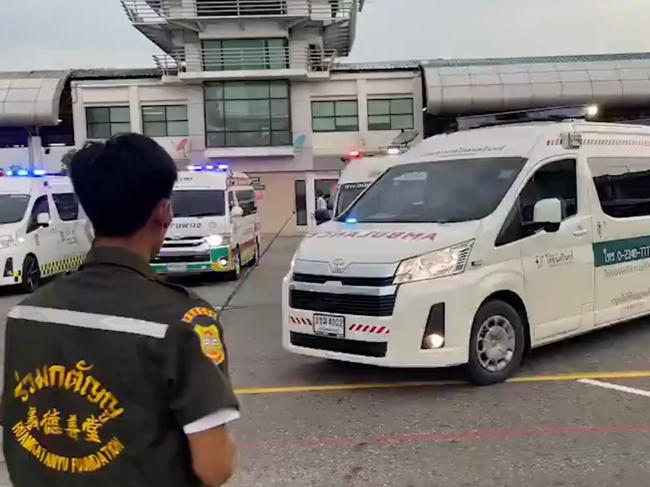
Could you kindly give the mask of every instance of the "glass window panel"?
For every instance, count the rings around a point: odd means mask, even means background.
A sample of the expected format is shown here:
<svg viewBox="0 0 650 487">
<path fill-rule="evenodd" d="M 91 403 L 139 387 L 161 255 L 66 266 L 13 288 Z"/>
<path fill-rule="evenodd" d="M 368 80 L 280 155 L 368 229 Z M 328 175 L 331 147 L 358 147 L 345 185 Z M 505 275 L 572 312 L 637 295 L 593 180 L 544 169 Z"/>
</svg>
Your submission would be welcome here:
<svg viewBox="0 0 650 487">
<path fill-rule="evenodd" d="M 358 117 L 336 117 L 336 126 L 337 130 L 344 131 L 354 131 L 358 130 Z"/>
<path fill-rule="evenodd" d="M 271 141 L 270 132 L 256 131 L 254 132 L 230 132 L 226 134 L 226 145 L 230 147 L 269 146 Z"/>
<path fill-rule="evenodd" d="M 110 107 L 110 122 L 130 122 L 130 111 L 129 107 Z"/>
<path fill-rule="evenodd" d="M 223 99 L 224 95 L 224 88 L 222 83 L 212 85 L 206 85 L 204 89 L 205 93 L 206 100 L 219 100 Z"/>
<path fill-rule="evenodd" d="M 202 42 L 202 47 L 205 49 L 220 49 L 222 45 L 222 41 L 220 40 L 206 40 Z"/>
<path fill-rule="evenodd" d="M 86 109 L 87 121 L 89 123 L 100 123 L 109 122 L 109 109 L 105 107 L 95 107 Z"/>
<path fill-rule="evenodd" d="M 384 115 L 390 113 L 390 100 L 368 100 L 368 111 L 369 115 Z"/>
<path fill-rule="evenodd" d="M 390 128 L 395 129 L 413 129 L 413 115 L 392 115 L 391 118 Z"/>
<path fill-rule="evenodd" d="M 101 139 L 110 137 L 111 133 L 110 130 L 110 123 L 94 123 L 88 125 L 88 138 L 95 139 Z"/>
<path fill-rule="evenodd" d="M 264 47 L 265 39 L 230 39 L 222 41 L 222 47 L 225 49 L 258 49 Z"/>
<path fill-rule="evenodd" d="M 334 116 L 335 112 L 334 111 L 334 102 L 312 102 L 312 113 L 313 117 L 327 117 Z"/>
<path fill-rule="evenodd" d="M 188 121 L 187 109 L 187 105 L 179 105 L 177 106 L 167 106 L 166 111 L 167 121 Z"/>
<path fill-rule="evenodd" d="M 289 118 L 287 117 L 285 118 L 273 118 L 271 119 L 272 129 L 275 130 L 288 130 L 290 129 L 290 125 Z"/>
<path fill-rule="evenodd" d="M 279 38 L 277 39 L 268 39 L 266 44 L 270 47 L 274 48 L 278 48 L 287 46 L 287 41 L 288 40 Z"/>
<path fill-rule="evenodd" d="M 225 130 L 224 116 L 223 109 L 223 102 L 219 101 L 210 101 L 206 103 L 206 129 L 208 132 L 213 131 L 221 131 Z"/>
<path fill-rule="evenodd" d="M 144 135 L 151 137 L 162 137 L 167 135 L 167 124 L 164 122 L 145 122 L 143 125 L 143 129 Z"/>
<path fill-rule="evenodd" d="M 264 99 L 269 97 L 269 84 L 266 82 L 261 83 L 251 82 L 234 82 L 225 84 L 225 99 L 241 99 L 245 100 L 252 99 Z"/>
<path fill-rule="evenodd" d="M 270 101 L 271 111 L 271 115 L 274 117 L 289 117 L 289 104 L 287 99 L 274 99 Z"/>
<path fill-rule="evenodd" d="M 368 123 L 370 130 L 390 130 L 391 126 L 390 120 L 390 116 L 386 115 L 381 115 L 379 116 L 370 116 Z"/>
<path fill-rule="evenodd" d="M 307 225 L 306 193 L 306 185 L 304 180 L 295 180 L 295 199 L 296 221 L 297 226 L 303 226 Z"/>
<path fill-rule="evenodd" d="M 272 81 L 270 87 L 270 94 L 271 98 L 288 98 L 288 83 L 284 81 Z"/>
<path fill-rule="evenodd" d="M 143 106 L 142 111 L 143 121 L 148 122 L 165 121 L 165 106 Z"/>
<path fill-rule="evenodd" d="M 111 129 L 110 127 L 111 132 L 111 136 L 119 133 L 126 133 L 131 131 L 131 128 L 130 123 L 111 123 Z"/>
<path fill-rule="evenodd" d="M 356 116 L 358 113 L 358 105 L 356 101 L 337 101 L 336 104 L 336 116 Z"/>
<path fill-rule="evenodd" d="M 222 133 L 207 133 L 206 141 L 207 147 L 221 147 L 225 146 L 225 134 L 221 132 Z"/>
<path fill-rule="evenodd" d="M 269 100 L 239 100 L 235 101 L 225 101 L 226 131 L 249 131 L 270 129 L 270 123 Z"/>
<path fill-rule="evenodd" d="M 319 132 L 336 131 L 336 125 L 335 118 L 331 117 L 332 118 L 313 118 L 313 129 L 315 132 Z"/>
<path fill-rule="evenodd" d="M 188 121 L 171 121 L 167 123 L 167 136 L 185 136 L 189 135 L 188 125 Z"/>
<path fill-rule="evenodd" d="M 273 131 L 272 134 L 272 146 L 288 145 L 292 145 L 291 137 L 291 133 L 288 131 Z"/>
<path fill-rule="evenodd" d="M 399 114 L 413 114 L 413 99 L 394 99 L 390 101 L 390 111 L 392 115 Z"/>
</svg>

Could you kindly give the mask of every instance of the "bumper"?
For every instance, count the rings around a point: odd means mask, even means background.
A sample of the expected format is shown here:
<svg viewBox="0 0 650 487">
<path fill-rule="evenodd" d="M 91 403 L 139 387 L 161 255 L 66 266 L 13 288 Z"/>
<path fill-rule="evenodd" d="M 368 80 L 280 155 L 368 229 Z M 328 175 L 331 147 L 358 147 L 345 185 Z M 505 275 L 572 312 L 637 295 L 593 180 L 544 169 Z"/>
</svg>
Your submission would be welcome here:
<svg viewBox="0 0 650 487">
<path fill-rule="evenodd" d="M 0 250 L 0 286 L 13 285 L 20 284 L 22 281 L 22 260 L 20 260 L 8 249 Z"/>
<path fill-rule="evenodd" d="M 467 363 L 469 355 L 469 339 L 474 314 L 477 307 L 474 284 L 466 279 L 464 275 L 403 285 L 398 288 L 394 310 L 391 316 L 372 317 L 337 313 L 324 313 L 345 317 L 345 337 L 341 339 L 315 336 L 313 327 L 314 312 L 300 309 L 292 309 L 289 304 L 290 280 L 287 276 L 283 283 L 283 347 L 290 352 L 309 356 L 388 367 L 447 367 Z M 431 307 L 442 302 L 445 306 L 445 342 L 443 347 L 438 349 L 422 349 L 422 341 Z"/>
<path fill-rule="evenodd" d="M 235 269 L 232 250 L 228 247 L 211 248 L 208 252 L 203 252 L 199 253 L 181 249 L 177 251 L 162 251 L 156 259 L 151 263 L 151 267 L 157 272 L 161 274 L 188 274 L 212 272 L 229 272 Z M 205 256 L 205 258 L 196 260 L 200 256 Z"/>
</svg>

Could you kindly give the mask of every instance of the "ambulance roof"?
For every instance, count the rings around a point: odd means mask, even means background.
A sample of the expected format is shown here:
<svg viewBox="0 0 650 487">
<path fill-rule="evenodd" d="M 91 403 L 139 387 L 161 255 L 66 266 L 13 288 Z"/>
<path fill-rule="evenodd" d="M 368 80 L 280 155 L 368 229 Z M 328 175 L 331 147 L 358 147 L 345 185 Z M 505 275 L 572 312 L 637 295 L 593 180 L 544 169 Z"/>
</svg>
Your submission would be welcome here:
<svg viewBox="0 0 650 487">
<path fill-rule="evenodd" d="M 45 178 L 39 177 L 0 177 L 0 194 L 31 194 L 34 189 L 38 189 L 40 183 L 44 188 L 45 184 Z"/>
<path fill-rule="evenodd" d="M 423 141 L 411 152 L 404 155 L 403 162 L 415 162 L 424 160 L 497 157 L 528 157 L 530 153 L 540 142 L 550 147 L 557 146 L 561 149 L 561 136 L 566 133 L 597 134 L 623 136 L 650 137 L 650 127 L 635 125 L 596 123 L 577 121 L 565 122 L 540 122 L 486 127 L 433 136 Z"/>
<path fill-rule="evenodd" d="M 398 163 L 402 160 L 402 156 L 382 156 L 378 157 L 368 157 L 360 159 L 352 159 L 343 170 L 339 182 L 340 185 L 363 182 L 372 182 L 384 172 L 388 168 Z"/>
<path fill-rule="evenodd" d="M 177 182 L 174 189 L 178 190 L 199 189 L 220 189 L 224 190 L 229 186 L 247 186 L 251 184 L 250 178 L 245 174 L 241 172 L 217 171 L 179 171 Z"/>
</svg>

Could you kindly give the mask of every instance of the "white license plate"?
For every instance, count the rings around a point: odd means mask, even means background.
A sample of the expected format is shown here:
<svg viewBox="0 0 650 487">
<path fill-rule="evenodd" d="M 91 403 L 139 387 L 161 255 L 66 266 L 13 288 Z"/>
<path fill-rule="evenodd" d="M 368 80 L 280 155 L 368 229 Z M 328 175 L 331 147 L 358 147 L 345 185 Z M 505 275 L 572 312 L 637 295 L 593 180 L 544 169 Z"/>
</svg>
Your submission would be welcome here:
<svg viewBox="0 0 650 487">
<path fill-rule="evenodd" d="M 167 271 L 170 272 L 187 272 L 187 264 L 183 263 L 170 263 L 168 264 L 167 265 Z"/>
<path fill-rule="evenodd" d="M 345 317 L 342 316 L 315 314 L 313 318 L 314 328 L 314 334 L 323 335 L 341 338 L 345 336 Z"/>
</svg>

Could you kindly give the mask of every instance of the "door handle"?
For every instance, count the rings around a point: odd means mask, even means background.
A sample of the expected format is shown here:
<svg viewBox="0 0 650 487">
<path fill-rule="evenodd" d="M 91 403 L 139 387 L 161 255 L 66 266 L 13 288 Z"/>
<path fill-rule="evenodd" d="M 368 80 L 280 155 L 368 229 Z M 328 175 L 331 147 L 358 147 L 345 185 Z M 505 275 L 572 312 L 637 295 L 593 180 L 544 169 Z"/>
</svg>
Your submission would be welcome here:
<svg viewBox="0 0 650 487">
<path fill-rule="evenodd" d="M 577 228 L 573 233 L 574 236 L 579 237 L 585 236 L 588 232 L 589 231 L 585 228 Z"/>
</svg>

